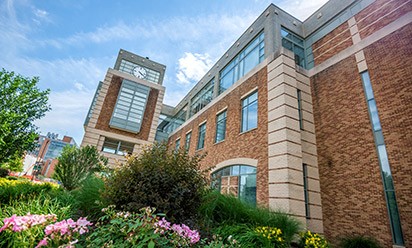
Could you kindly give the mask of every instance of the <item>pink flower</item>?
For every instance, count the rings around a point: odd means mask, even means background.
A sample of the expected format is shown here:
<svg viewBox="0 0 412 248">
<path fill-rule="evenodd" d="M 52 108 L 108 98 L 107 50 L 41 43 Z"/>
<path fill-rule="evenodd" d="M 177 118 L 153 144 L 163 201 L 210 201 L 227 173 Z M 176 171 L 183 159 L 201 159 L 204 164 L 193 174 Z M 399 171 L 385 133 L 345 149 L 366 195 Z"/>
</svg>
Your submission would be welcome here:
<svg viewBox="0 0 412 248">
<path fill-rule="evenodd" d="M 47 244 L 47 238 L 45 238 L 41 240 L 35 248 L 38 248 L 43 246 L 47 246 L 48 242 Z"/>
</svg>

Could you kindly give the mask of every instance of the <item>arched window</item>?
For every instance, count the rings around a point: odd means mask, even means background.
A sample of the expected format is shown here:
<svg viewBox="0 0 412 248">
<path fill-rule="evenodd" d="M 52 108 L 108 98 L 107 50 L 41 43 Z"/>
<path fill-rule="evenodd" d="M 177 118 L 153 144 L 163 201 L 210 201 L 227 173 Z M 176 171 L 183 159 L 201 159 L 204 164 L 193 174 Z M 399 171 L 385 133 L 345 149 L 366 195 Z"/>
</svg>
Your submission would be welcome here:
<svg viewBox="0 0 412 248">
<path fill-rule="evenodd" d="M 231 194 L 236 196 L 240 199 L 252 205 L 256 205 L 256 168 L 251 166 L 245 165 L 234 165 L 225 167 L 211 174 L 212 180 L 212 188 L 214 188 L 225 194 Z"/>
</svg>

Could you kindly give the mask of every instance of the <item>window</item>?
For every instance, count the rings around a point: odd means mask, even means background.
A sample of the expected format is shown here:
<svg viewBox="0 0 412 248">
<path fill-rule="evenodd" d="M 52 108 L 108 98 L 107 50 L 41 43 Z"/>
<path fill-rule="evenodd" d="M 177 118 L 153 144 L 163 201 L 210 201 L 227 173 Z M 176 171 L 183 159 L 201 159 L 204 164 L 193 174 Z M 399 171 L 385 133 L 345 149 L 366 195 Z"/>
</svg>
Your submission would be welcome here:
<svg viewBox="0 0 412 248">
<path fill-rule="evenodd" d="M 301 130 L 303 130 L 303 120 L 302 107 L 301 90 L 298 89 L 297 92 L 298 107 L 299 121 L 299 125 Z"/>
<path fill-rule="evenodd" d="M 176 151 L 179 150 L 180 146 L 180 138 L 176 140 L 175 145 L 175 149 Z"/>
<path fill-rule="evenodd" d="M 404 245 L 403 235 L 397 203 L 392 175 L 387 152 L 385 143 L 384 142 L 384 138 L 382 133 L 382 129 L 378 113 L 378 111 L 374 95 L 370 78 L 368 71 L 363 71 L 361 75 L 368 107 L 370 120 L 372 125 L 372 129 L 375 141 L 381 173 L 382 177 L 383 185 L 387 207 L 389 215 L 390 222 L 390 226 L 392 231 L 392 236 L 394 244 L 402 246 Z"/>
<path fill-rule="evenodd" d="M 215 141 L 216 143 L 224 140 L 225 138 L 226 129 L 226 125 L 227 111 L 225 110 L 217 115 L 216 120 L 216 132 Z"/>
<path fill-rule="evenodd" d="M 257 65 L 264 59 L 264 33 L 262 32 L 241 51 L 228 65 L 226 65 L 220 73 L 220 77 L 219 94 L 223 92 L 232 85 L 240 78 L 247 73 Z"/>
<path fill-rule="evenodd" d="M 104 152 L 120 155 L 132 154 L 134 146 L 134 144 L 132 143 L 122 141 L 109 138 L 105 138 L 105 139 L 102 150 Z"/>
<path fill-rule="evenodd" d="M 136 64 L 126 60 L 122 59 L 119 67 L 119 71 L 125 72 L 130 74 L 133 75 L 133 69 L 138 65 Z M 160 73 L 151 69 L 145 67 L 147 74 L 145 80 L 146 80 L 153 83 L 159 83 L 160 75 Z"/>
<path fill-rule="evenodd" d="M 244 99 L 242 101 L 242 115 L 241 132 L 244 132 L 252 129 L 257 127 L 257 115 L 258 113 L 257 92 L 255 92 L 250 95 Z"/>
<path fill-rule="evenodd" d="M 90 107 L 84 124 L 87 125 L 89 121 L 92 116 L 93 112 L 94 109 L 100 92 L 103 82 L 100 81 L 97 88 L 95 93 Z"/>
<path fill-rule="evenodd" d="M 117 100 L 110 122 L 110 126 L 132 132 L 137 134 L 140 130 L 141 124 L 143 117 L 150 88 L 146 86 L 124 79 L 121 86 Z"/>
<path fill-rule="evenodd" d="M 213 98 L 214 80 L 213 78 L 209 83 L 204 86 L 191 100 L 190 112 L 190 116 L 192 116 L 198 112 L 203 108 L 210 102 L 211 102 Z"/>
<path fill-rule="evenodd" d="M 205 139 L 206 129 L 206 123 L 204 123 L 199 126 L 198 136 L 197 149 L 201 149 L 204 148 Z"/>
<path fill-rule="evenodd" d="M 189 151 L 191 138 L 191 132 L 190 132 L 186 134 L 185 141 L 185 150 L 188 151 Z"/>
<path fill-rule="evenodd" d="M 245 165 L 235 165 L 223 168 L 211 174 L 212 182 L 212 188 L 216 189 L 222 193 L 236 195 L 239 199 L 252 205 L 256 205 L 256 168 L 251 166 Z"/>
<path fill-rule="evenodd" d="M 303 164 L 303 182 L 304 190 L 305 208 L 306 218 L 309 219 L 310 217 L 309 200 L 308 182 L 307 164 Z"/>
<path fill-rule="evenodd" d="M 295 56 L 295 63 L 300 66 L 305 67 L 305 62 L 304 45 L 304 41 L 302 38 L 295 34 L 289 31 L 282 27 L 281 30 L 282 42 L 282 46 L 291 51 L 294 52 Z"/>
</svg>

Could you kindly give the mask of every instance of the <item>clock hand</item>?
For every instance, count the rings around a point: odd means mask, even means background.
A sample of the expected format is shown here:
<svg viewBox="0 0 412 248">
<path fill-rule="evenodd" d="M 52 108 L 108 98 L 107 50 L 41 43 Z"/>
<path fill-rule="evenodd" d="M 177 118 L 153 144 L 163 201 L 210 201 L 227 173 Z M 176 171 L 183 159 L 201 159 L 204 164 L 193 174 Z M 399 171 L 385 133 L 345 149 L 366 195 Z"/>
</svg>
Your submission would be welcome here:
<svg viewBox="0 0 412 248">
<path fill-rule="evenodd" d="M 143 73 L 139 71 L 139 74 L 143 76 L 145 75 Z"/>
</svg>

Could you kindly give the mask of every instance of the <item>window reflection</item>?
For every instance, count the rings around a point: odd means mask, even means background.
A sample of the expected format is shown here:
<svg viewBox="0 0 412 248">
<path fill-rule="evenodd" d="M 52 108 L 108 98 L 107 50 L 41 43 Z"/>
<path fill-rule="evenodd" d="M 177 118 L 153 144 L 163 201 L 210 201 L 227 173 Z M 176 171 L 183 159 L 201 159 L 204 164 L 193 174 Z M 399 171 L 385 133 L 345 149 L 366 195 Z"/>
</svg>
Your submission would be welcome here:
<svg viewBox="0 0 412 248">
<path fill-rule="evenodd" d="M 227 167 L 223 168 L 217 171 L 211 175 L 212 181 L 212 188 L 216 189 L 225 194 L 231 194 L 236 196 L 243 201 L 248 203 L 252 205 L 256 205 L 256 168 L 251 166 L 243 165 L 234 165 Z"/>
</svg>

